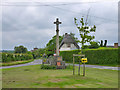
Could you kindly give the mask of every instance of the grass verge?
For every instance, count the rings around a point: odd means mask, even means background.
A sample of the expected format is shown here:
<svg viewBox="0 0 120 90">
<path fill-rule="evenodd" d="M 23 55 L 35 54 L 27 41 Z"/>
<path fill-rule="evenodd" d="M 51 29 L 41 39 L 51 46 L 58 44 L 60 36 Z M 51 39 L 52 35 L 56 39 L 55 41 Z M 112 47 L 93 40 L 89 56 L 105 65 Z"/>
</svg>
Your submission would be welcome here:
<svg viewBox="0 0 120 90">
<path fill-rule="evenodd" d="M 86 75 L 84 78 L 82 75 L 82 67 L 81 70 L 81 76 L 79 76 L 77 75 L 78 69 L 78 67 L 75 67 L 75 74 L 73 77 L 72 73 L 72 69 L 68 69 L 46 70 L 40 69 L 40 65 L 33 65 L 31 66 L 27 66 L 19 67 L 4 69 L 2 71 L 3 75 L 2 80 L 2 84 L 3 88 L 118 88 L 118 71 L 116 70 L 108 70 L 100 69 L 90 68 L 86 67 Z"/>
<path fill-rule="evenodd" d="M 9 66 L 13 65 L 24 64 L 30 62 L 34 61 L 32 60 L 34 59 L 30 60 L 20 61 L 11 62 L 7 63 L 1 63 L 3 67 L 4 66 Z"/>
</svg>

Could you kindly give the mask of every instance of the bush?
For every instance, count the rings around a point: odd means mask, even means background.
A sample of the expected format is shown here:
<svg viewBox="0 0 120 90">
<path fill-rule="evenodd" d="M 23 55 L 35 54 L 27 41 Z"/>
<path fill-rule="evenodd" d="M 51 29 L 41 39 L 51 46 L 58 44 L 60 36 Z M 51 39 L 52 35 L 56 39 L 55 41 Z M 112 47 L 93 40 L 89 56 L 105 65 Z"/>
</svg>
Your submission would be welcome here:
<svg viewBox="0 0 120 90">
<path fill-rule="evenodd" d="M 91 64 L 118 64 L 118 49 L 97 49 L 99 50 L 95 49 L 97 50 L 85 50 L 82 52 L 86 54 L 85 55 L 88 59 L 88 63 Z"/>
<path fill-rule="evenodd" d="M 83 54 L 85 54 L 85 56 L 88 60 L 88 62 L 86 63 L 91 64 L 118 64 L 118 49 L 112 48 L 114 49 L 85 49 L 83 50 Z M 77 54 L 81 51 L 79 50 L 74 50 L 72 51 L 61 51 L 60 54 L 62 57 L 64 61 L 71 63 L 73 62 L 73 54 Z M 79 62 L 79 58 L 77 57 L 75 57 L 75 62 L 79 63 L 77 62 Z"/>
<path fill-rule="evenodd" d="M 86 45 L 82 46 L 82 49 L 88 49 L 89 47 L 89 45 Z"/>
<path fill-rule="evenodd" d="M 89 46 L 90 50 L 92 48 L 99 48 L 100 47 L 98 43 L 99 42 L 92 41 L 94 42 L 90 42 L 91 45 Z"/>
<path fill-rule="evenodd" d="M 16 61 L 20 61 L 33 59 L 33 58 L 32 54 L 18 54 L 6 53 L 2 53 L 2 62 L 7 62 Z"/>
<path fill-rule="evenodd" d="M 48 65 L 42 64 L 41 67 L 41 69 L 56 69 L 56 66 L 54 65 Z"/>
<path fill-rule="evenodd" d="M 72 63 L 73 61 L 73 54 L 77 54 L 81 51 L 79 50 L 72 50 L 70 51 L 62 51 L 60 52 L 60 56 L 62 56 L 63 60 L 67 62 Z M 75 57 L 76 62 L 79 62 L 79 58 L 77 57 Z"/>
</svg>

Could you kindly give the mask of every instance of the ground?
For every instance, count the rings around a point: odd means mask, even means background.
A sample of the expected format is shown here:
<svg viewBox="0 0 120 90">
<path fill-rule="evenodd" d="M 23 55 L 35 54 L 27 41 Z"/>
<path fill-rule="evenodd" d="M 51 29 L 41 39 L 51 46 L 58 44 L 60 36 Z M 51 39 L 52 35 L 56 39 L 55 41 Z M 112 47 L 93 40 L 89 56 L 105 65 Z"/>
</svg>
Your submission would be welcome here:
<svg viewBox="0 0 120 90">
<path fill-rule="evenodd" d="M 40 65 L 33 65 L 29 66 L 18 67 L 3 69 L 2 71 L 3 75 L 2 79 L 3 83 L 2 82 L 3 88 L 117 88 L 118 86 L 118 70 L 112 70 L 102 69 L 98 69 L 86 67 L 86 75 L 84 78 L 82 75 L 80 76 L 77 75 L 77 69 L 78 67 L 76 65 L 76 74 L 74 77 L 72 74 L 72 69 L 56 70 L 44 70 L 40 69 Z M 82 67 L 81 69 L 81 75 L 82 73 Z"/>
</svg>

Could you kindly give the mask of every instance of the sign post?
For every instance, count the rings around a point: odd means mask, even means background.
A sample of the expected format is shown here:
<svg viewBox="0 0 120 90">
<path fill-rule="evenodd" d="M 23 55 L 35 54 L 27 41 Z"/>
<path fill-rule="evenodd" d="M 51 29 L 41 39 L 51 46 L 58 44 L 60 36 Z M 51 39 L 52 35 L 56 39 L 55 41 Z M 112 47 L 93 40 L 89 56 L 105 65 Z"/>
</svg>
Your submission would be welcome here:
<svg viewBox="0 0 120 90">
<path fill-rule="evenodd" d="M 81 59 L 81 57 L 84 57 L 85 58 L 85 55 L 83 55 L 83 54 L 79 55 L 79 54 L 73 54 L 73 75 L 75 75 L 75 66 L 74 66 L 75 58 L 74 58 L 75 56 L 80 56 L 80 60 L 79 60 L 79 69 L 78 69 L 78 75 L 80 75 L 80 63 L 83 58 Z M 85 68 L 84 69 L 83 71 L 85 71 Z M 84 72 L 85 75 L 85 72 Z M 84 67 L 85 67 L 85 66 Z"/>
<path fill-rule="evenodd" d="M 87 62 L 87 58 L 82 58 L 81 60 L 83 64 L 83 76 L 85 76 L 85 63 Z"/>
</svg>

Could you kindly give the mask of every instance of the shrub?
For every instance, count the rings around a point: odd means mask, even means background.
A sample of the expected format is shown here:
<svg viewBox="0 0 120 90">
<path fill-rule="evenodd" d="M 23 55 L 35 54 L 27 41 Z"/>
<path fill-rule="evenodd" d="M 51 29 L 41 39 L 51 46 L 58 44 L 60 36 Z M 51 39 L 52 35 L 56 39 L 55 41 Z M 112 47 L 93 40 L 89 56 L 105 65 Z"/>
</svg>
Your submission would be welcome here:
<svg viewBox="0 0 120 90">
<path fill-rule="evenodd" d="M 83 50 L 83 54 L 85 54 L 85 56 L 88 60 L 88 62 L 86 63 L 91 64 L 118 64 L 118 49 L 112 48 L 114 49 L 85 49 Z M 60 54 L 62 57 L 64 61 L 71 63 L 73 62 L 73 54 L 77 54 L 81 51 L 79 50 L 74 50 L 72 51 L 61 51 Z M 77 57 L 75 57 L 75 62 L 79 63 L 77 62 L 79 62 L 79 58 Z"/>
<path fill-rule="evenodd" d="M 118 64 L 118 49 L 98 49 L 94 50 L 84 50 L 83 52 L 88 59 L 88 63 L 91 64 Z"/>
<path fill-rule="evenodd" d="M 88 49 L 89 47 L 89 45 L 86 45 L 82 46 L 82 49 Z"/>
<path fill-rule="evenodd" d="M 90 44 L 89 48 L 99 48 L 99 46 L 98 42 L 92 41 L 94 42 L 90 42 L 91 46 Z"/>
<path fill-rule="evenodd" d="M 33 59 L 33 58 L 32 54 L 18 54 L 6 53 L 2 53 L 2 62 L 7 62 L 16 61 L 20 61 Z"/>
<path fill-rule="evenodd" d="M 81 51 L 79 50 L 72 50 L 70 51 L 62 51 L 60 52 L 60 56 L 62 56 L 63 60 L 67 62 L 72 63 L 73 61 L 73 54 L 77 54 Z M 77 57 L 75 57 L 77 63 L 79 60 L 79 58 Z"/>
<path fill-rule="evenodd" d="M 42 64 L 41 67 L 41 69 L 56 69 L 56 66 L 54 65 L 48 65 Z"/>
</svg>

